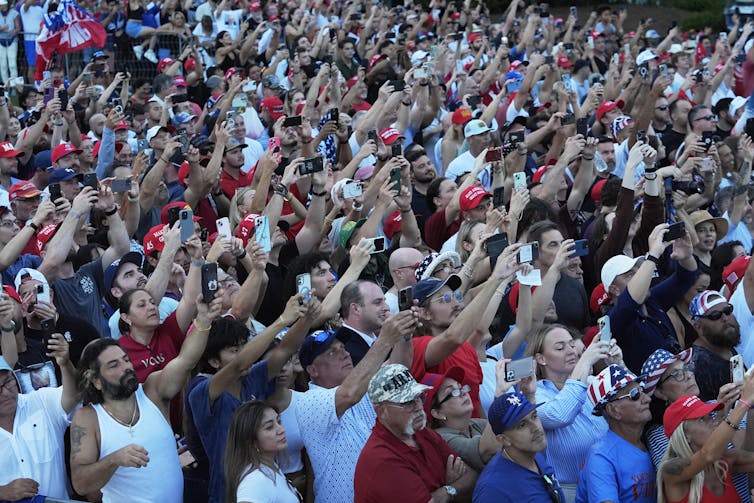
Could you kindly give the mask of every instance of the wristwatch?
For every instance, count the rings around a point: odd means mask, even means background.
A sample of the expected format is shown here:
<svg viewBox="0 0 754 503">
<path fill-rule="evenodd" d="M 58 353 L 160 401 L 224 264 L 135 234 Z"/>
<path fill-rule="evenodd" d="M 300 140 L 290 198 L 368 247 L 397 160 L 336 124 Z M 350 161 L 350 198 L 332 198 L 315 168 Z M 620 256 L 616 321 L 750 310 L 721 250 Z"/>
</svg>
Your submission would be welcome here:
<svg viewBox="0 0 754 503">
<path fill-rule="evenodd" d="M 455 487 L 451 485 L 445 485 L 444 488 L 448 495 L 451 499 L 456 497 L 455 496 L 457 495 L 457 491 Z"/>
<path fill-rule="evenodd" d="M 8 326 L 0 326 L 0 330 L 3 332 L 14 332 L 15 334 L 16 325 L 15 321 L 11 319 Z"/>
</svg>

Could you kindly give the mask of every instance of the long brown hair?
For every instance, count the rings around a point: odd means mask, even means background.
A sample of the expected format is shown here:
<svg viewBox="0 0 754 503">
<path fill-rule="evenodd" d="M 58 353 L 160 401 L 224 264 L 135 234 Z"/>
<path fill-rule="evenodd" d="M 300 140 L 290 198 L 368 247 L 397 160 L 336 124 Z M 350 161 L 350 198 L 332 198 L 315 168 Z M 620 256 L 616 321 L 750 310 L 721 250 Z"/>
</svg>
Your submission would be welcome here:
<svg viewBox="0 0 754 503">
<path fill-rule="evenodd" d="M 261 461 L 257 438 L 261 425 L 264 412 L 269 409 L 277 411 L 273 406 L 263 401 L 250 401 L 240 405 L 233 414 L 228 432 L 224 461 L 224 469 L 226 484 L 226 502 L 236 502 L 236 493 L 241 480 L 249 473 L 261 467 Z"/>
</svg>

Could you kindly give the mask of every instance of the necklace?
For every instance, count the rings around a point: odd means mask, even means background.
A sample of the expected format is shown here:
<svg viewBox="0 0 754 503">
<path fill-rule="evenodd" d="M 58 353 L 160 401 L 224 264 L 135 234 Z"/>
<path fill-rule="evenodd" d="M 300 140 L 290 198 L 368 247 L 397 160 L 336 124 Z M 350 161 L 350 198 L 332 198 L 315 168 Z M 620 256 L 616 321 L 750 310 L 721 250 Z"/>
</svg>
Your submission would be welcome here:
<svg viewBox="0 0 754 503">
<path fill-rule="evenodd" d="M 103 409 L 118 423 L 123 426 L 128 428 L 128 432 L 131 437 L 134 437 L 133 431 L 133 427 L 135 423 L 136 414 L 138 409 L 136 399 L 134 399 L 134 405 L 133 410 L 132 417 L 129 423 L 126 423 L 118 418 L 118 417 L 111 412 L 105 407 L 104 402 L 102 405 Z"/>
</svg>

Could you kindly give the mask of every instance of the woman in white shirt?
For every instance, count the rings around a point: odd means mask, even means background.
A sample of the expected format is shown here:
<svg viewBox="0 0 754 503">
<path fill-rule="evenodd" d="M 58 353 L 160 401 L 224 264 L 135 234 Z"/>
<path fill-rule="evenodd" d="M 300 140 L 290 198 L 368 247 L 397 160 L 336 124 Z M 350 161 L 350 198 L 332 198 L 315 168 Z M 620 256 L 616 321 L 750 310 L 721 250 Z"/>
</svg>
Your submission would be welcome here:
<svg viewBox="0 0 754 503">
<path fill-rule="evenodd" d="M 243 404 L 236 409 L 230 425 L 224 463 L 226 482 L 226 501 L 241 503 L 299 503 L 301 499 L 299 494 L 287 480 L 275 461 L 276 455 L 287 448 L 285 431 L 277 411 L 267 403 L 259 401 L 251 401 Z"/>
</svg>

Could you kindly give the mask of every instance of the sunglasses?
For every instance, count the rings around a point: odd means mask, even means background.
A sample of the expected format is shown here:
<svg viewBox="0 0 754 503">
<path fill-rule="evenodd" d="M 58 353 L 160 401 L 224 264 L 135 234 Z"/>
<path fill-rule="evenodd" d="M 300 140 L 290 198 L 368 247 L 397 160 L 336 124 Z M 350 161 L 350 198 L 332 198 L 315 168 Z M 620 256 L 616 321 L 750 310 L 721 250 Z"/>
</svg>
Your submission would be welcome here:
<svg viewBox="0 0 754 503">
<path fill-rule="evenodd" d="M 667 105 L 660 105 L 662 106 L 657 106 L 656 109 L 659 110 L 664 111 L 669 109 L 669 106 Z"/>
<path fill-rule="evenodd" d="M 560 488 L 554 475 L 542 474 L 542 480 L 544 481 L 548 494 L 550 498 L 553 503 L 561 503 L 561 497 L 558 491 L 559 487 Z"/>
<path fill-rule="evenodd" d="M 729 316 L 732 315 L 734 308 L 730 305 L 719 311 L 712 312 L 704 315 L 701 315 L 700 318 L 708 319 L 712 321 L 716 321 L 720 319 L 724 314 Z"/>
<path fill-rule="evenodd" d="M 658 384 L 662 384 L 671 379 L 673 379 L 679 382 L 682 382 L 686 379 L 687 373 L 694 373 L 695 369 L 695 364 L 691 363 L 679 368 L 677 368 L 668 374 L 668 376 L 661 380 L 660 380 Z"/>
<path fill-rule="evenodd" d="M 716 121 L 717 119 L 718 118 L 714 115 L 709 115 L 707 116 L 699 117 L 695 119 L 694 118 L 694 122 L 703 120 L 710 121 Z"/>
<path fill-rule="evenodd" d="M 451 293 L 446 293 L 438 298 L 432 300 L 431 302 L 437 302 L 443 304 L 450 304 L 454 298 L 459 304 L 463 301 L 464 295 L 459 289 Z"/>
<path fill-rule="evenodd" d="M 634 402 L 639 400 L 644 391 L 642 386 L 633 389 L 627 394 L 617 397 L 609 401 L 614 402 L 625 399 L 629 399 Z"/>
<path fill-rule="evenodd" d="M 438 407 L 452 398 L 457 398 L 461 396 L 469 393 L 471 389 L 469 385 L 463 385 L 462 387 L 453 389 L 450 392 L 444 399 L 438 402 L 437 407 Z"/>
</svg>

